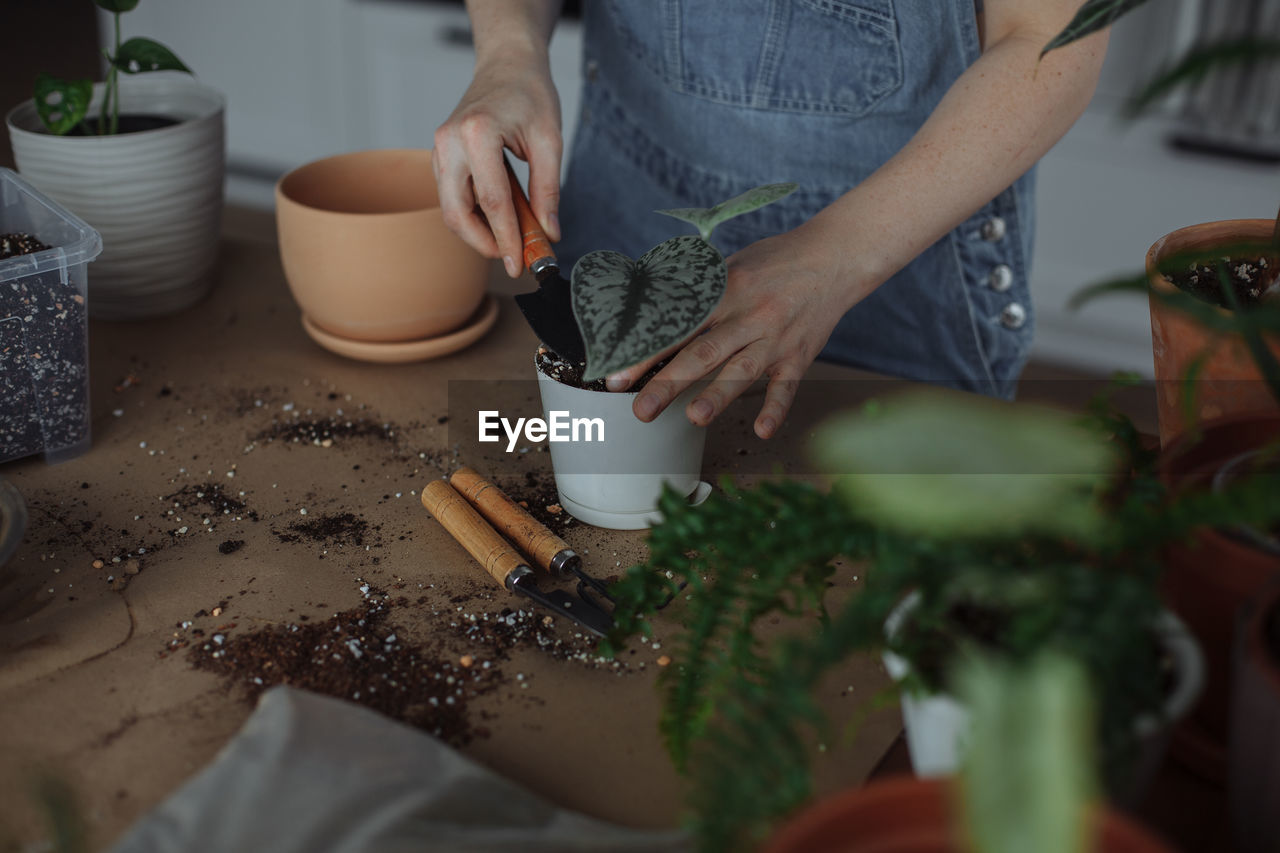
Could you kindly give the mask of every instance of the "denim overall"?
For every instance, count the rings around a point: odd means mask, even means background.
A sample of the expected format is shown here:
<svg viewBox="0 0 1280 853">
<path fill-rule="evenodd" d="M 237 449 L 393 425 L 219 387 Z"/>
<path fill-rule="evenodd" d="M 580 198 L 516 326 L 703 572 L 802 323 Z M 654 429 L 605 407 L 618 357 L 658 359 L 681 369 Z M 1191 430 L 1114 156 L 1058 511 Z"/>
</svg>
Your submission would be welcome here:
<svg viewBox="0 0 1280 853">
<path fill-rule="evenodd" d="M 794 180 L 800 189 L 782 201 L 719 226 L 711 239 L 726 257 L 756 240 L 795 228 L 868 176 L 909 141 L 954 81 L 981 53 L 973 0 L 592 0 L 584 4 L 584 97 L 561 200 L 562 242 L 557 249 L 566 270 L 586 251 L 609 248 L 637 257 L 662 240 L 691 231 L 689 226 L 652 211 L 665 208 L 708 207 L 758 184 Z M 1031 252 L 1033 172 L 1027 173 L 842 317 L 820 357 L 885 374 L 941 384 L 1011 398 L 1031 343 L 1033 322 L 1027 284 Z"/>
</svg>

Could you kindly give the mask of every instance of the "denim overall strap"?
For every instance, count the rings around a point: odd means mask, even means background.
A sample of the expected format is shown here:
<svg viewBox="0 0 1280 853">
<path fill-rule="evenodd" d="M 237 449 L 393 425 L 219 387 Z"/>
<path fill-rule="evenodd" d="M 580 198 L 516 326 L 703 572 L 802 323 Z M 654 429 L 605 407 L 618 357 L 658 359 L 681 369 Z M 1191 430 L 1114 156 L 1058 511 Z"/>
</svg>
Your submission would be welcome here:
<svg viewBox="0 0 1280 853">
<path fill-rule="evenodd" d="M 592 0 L 584 5 L 584 93 L 561 203 L 562 241 L 558 251 L 566 266 L 591 249 L 613 249 L 634 257 L 689 227 L 652 211 L 677 207 L 707 207 L 758 184 L 795 180 L 800 190 L 778 203 L 720 225 L 712 240 L 726 256 L 757 240 L 797 227 L 867 177 L 908 142 L 954 81 L 980 55 L 974 0 Z M 914 260 L 840 320 L 821 357 L 882 373 L 1011 397 L 1031 342 L 1033 321 L 1026 283 L 1031 250 L 1032 176 L 1030 172 Z"/>
</svg>

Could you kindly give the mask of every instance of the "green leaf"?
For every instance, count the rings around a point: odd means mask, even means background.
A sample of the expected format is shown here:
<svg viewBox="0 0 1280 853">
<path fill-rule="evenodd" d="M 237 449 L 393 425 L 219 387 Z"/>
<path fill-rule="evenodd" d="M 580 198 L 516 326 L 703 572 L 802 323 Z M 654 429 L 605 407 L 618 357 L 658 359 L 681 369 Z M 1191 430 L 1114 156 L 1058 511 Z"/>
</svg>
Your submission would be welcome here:
<svg viewBox="0 0 1280 853">
<path fill-rule="evenodd" d="M 1093 753 L 1093 716 L 1087 677 L 1082 667 L 1070 658 L 1044 653 L 1030 665 L 1019 667 L 1002 666 L 981 658 L 967 661 L 958 674 L 959 692 L 970 714 L 969 741 L 961 776 L 962 815 L 975 849 L 990 853 L 1082 853 L 1093 849 L 1088 809 L 1097 789 L 1091 757 Z"/>
<path fill-rule="evenodd" d="M 1147 0 L 1087 0 L 1066 27 L 1041 50 L 1040 58 L 1054 49 L 1059 48 L 1106 28 L 1123 15 L 1143 4 Z"/>
<path fill-rule="evenodd" d="M 1191 50 L 1169 68 L 1159 73 L 1143 87 L 1125 109 L 1130 118 L 1138 116 L 1163 96 L 1180 85 L 1198 83 L 1215 69 L 1261 61 L 1280 59 L 1280 41 L 1248 38 L 1219 42 Z"/>
<path fill-rule="evenodd" d="M 727 220 L 765 206 L 790 194 L 797 188 L 797 184 L 788 182 L 764 185 L 752 189 L 710 208 L 689 208 L 660 210 L 655 212 L 688 222 L 697 227 L 703 240 L 710 241 L 711 234 L 715 227 Z"/>
<path fill-rule="evenodd" d="M 134 37 L 123 43 L 113 61 L 115 67 L 126 73 L 138 73 L 165 70 L 173 70 L 193 73 L 170 49 L 159 43 L 149 39 Z"/>
<path fill-rule="evenodd" d="M 815 438 L 816 457 L 837 479 L 836 488 L 855 515 L 904 534 L 965 539 L 985 537 L 1016 538 L 1030 532 L 1074 536 L 1084 540 L 1098 533 L 1103 521 L 1096 496 L 1118 469 L 1117 449 L 1098 431 L 1085 426 L 1069 413 L 1027 404 L 1014 405 L 974 395 L 933 389 L 909 392 L 885 402 L 878 414 L 853 413 L 837 416 L 819 428 Z"/>
<path fill-rule="evenodd" d="M 664 241 L 636 261 L 616 251 L 596 251 L 582 257 L 575 265 L 571 277 L 571 302 L 587 350 L 587 366 L 583 379 L 592 381 L 643 361 L 690 336 L 703 324 L 724 293 L 728 274 L 721 254 L 702 238 L 688 235 Z"/>
<path fill-rule="evenodd" d="M 83 120 L 87 114 L 93 91 L 93 83 L 88 80 L 66 81 L 41 72 L 37 77 L 34 87 L 34 100 L 37 112 L 45 126 L 55 135 L 64 135 Z"/>
<path fill-rule="evenodd" d="M 94 0 L 97 6 L 109 12 L 118 13 L 123 13 L 133 10 L 138 4 L 138 0 Z"/>
</svg>

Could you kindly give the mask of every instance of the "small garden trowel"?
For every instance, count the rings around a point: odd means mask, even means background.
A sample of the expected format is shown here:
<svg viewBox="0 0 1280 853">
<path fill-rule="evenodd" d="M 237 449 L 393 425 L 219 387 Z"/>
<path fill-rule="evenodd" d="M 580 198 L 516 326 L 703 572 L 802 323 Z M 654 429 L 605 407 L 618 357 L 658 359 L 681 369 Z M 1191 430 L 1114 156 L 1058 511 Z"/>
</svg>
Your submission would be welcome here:
<svg viewBox="0 0 1280 853">
<path fill-rule="evenodd" d="M 526 195 L 509 163 L 504 158 L 523 242 L 523 262 L 538 282 L 539 288 L 533 292 L 516 295 L 515 299 L 530 326 L 543 344 L 567 361 L 577 364 L 586 361 L 585 346 L 573 312 L 569 282 L 561 275 L 559 265 L 550 243 L 532 210 Z"/>
</svg>

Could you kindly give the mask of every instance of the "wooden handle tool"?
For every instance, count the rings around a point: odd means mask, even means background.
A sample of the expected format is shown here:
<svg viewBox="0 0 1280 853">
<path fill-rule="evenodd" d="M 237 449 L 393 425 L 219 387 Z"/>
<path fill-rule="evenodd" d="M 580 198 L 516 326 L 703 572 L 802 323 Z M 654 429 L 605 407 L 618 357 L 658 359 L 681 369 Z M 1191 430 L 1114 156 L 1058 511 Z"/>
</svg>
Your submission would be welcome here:
<svg viewBox="0 0 1280 853">
<path fill-rule="evenodd" d="M 422 492 L 421 499 L 423 505 L 490 575 L 507 589 L 512 590 L 522 578 L 532 575 L 532 571 L 521 557 L 447 481 L 441 479 L 429 482 Z"/>
<path fill-rule="evenodd" d="M 524 264 L 535 277 L 540 279 L 550 271 L 559 272 L 559 265 L 549 240 L 537 219 L 516 174 L 504 154 L 504 163 L 508 176 L 519 226 L 522 234 Z"/>
<path fill-rule="evenodd" d="M 582 561 L 567 543 L 535 518 L 494 484 L 466 466 L 452 473 L 449 482 L 480 514 L 538 566 L 556 576 L 571 574 Z"/>
</svg>

